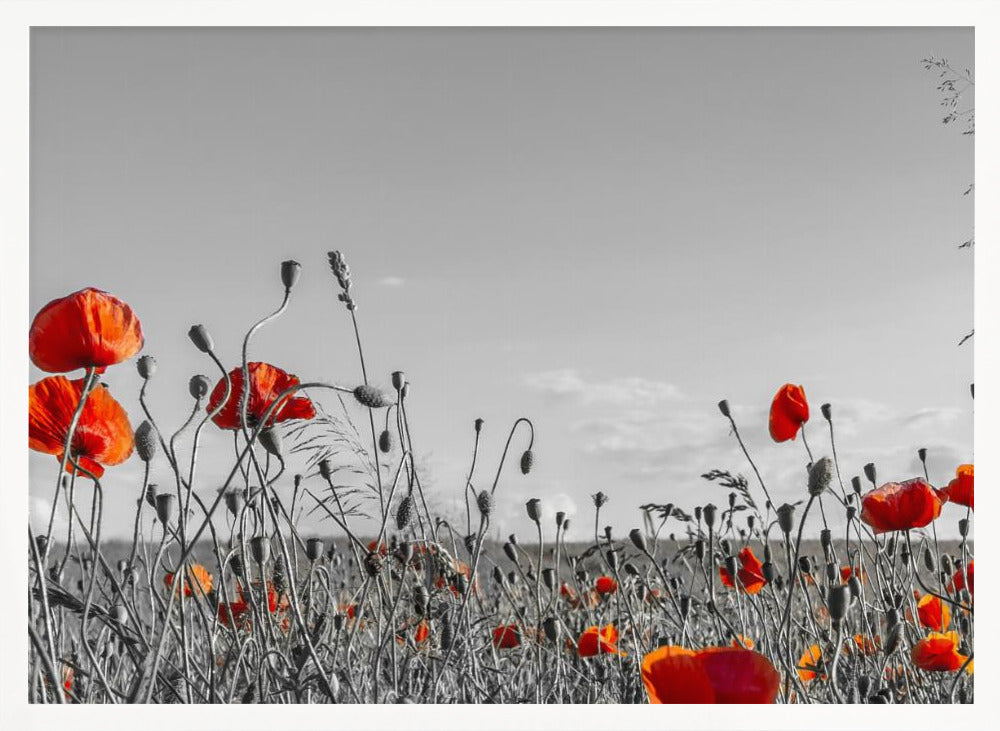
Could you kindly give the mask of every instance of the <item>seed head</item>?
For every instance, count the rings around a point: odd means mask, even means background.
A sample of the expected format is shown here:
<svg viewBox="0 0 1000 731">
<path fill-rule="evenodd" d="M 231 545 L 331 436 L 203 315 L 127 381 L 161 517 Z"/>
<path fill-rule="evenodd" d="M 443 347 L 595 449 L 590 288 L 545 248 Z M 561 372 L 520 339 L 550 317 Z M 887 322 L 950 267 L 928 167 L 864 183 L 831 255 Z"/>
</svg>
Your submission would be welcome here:
<svg viewBox="0 0 1000 731">
<path fill-rule="evenodd" d="M 369 408 L 381 408 L 386 407 L 389 403 L 382 392 L 376 387 L 369 385 L 358 385 L 353 392 L 355 397 L 359 403 Z"/>
<path fill-rule="evenodd" d="M 562 528 L 565 520 L 565 512 L 561 511 L 557 511 L 555 517 L 557 529 Z"/>
<path fill-rule="evenodd" d="M 730 407 L 727 400 L 724 399 L 718 402 L 718 407 L 723 416 L 727 418 L 731 417 Z"/>
<path fill-rule="evenodd" d="M 171 520 L 173 515 L 174 495 L 170 493 L 156 494 L 155 501 L 155 505 L 157 516 L 163 526 L 166 526 Z"/>
<path fill-rule="evenodd" d="M 790 534 L 794 527 L 794 515 L 795 507 L 787 502 L 777 509 L 777 515 L 779 527 L 784 534 Z"/>
<path fill-rule="evenodd" d="M 291 290 L 297 282 L 300 275 L 301 265 L 297 262 L 293 260 L 287 260 L 281 263 L 280 273 L 281 281 L 287 291 Z"/>
<path fill-rule="evenodd" d="M 520 462 L 520 467 L 522 474 L 526 475 L 531 471 L 534 462 L 534 458 L 532 450 L 528 449 L 522 455 Z"/>
<path fill-rule="evenodd" d="M 476 434 L 480 433 L 484 424 L 484 420 L 481 418 L 477 418 L 474 423 L 474 427 Z"/>
<path fill-rule="evenodd" d="M 922 463 L 926 463 L 927 452 L 926 448 L 918 448 L 918 457 Z"/>
<path fill-rule="evenodd" d="M 323 458 L 318 465 L 319 471 L 322 477 L 327 480 L 331 479 L 333 472 L 333 465 L 329 458 Z"/>
<path fill-rule="evenodd" d="M 717 510 L 716 506 L 710 503 L 705 505 L 702 511 L 702 515 L 705 523 L 708 528 L 714 527 Z"/>
<path fill-rule="evenodd" d="M 156 359 L 149 355 L 143 355 L 138 360 L 136 365 L 139 375 L 145 380 L 152 378 L 156 371 L 157 368 Z"/>
<path fill-rule="evenodd" d="M 244 504 L 244 495 L 242 489 L 230 489 L 226 491 L 224 498 L 227 508 L 233 516 L 234 518 L 238 518 Z"/>
<path fill-rule="evenodd" d="M 527 501 L 526 506 L 526 510 L 529 518 L 536 524 L 540 522 L 541 512 L 540 500 L 537 498 L 532 498 Z"/>
<path fill-rule="evenodd" d="M 607 503 L 608 499 L 607 495 L 600 491 L 599 491 L 591 496 L 594 504 L 596 508 L 600 508 Z"/>
<path fill-rule="evenodd" d="M 413 501 L 412 496 L 407 494 L 400 502 L 397 508 L 396 517 L 396 522 L 398 530 L 403 531 L 410 523 L 412 516 Z"/>
<path fill-rule="evenodd" d="M 261 565 L 265 564 L 270 557 L 270 542 L 265 536 L 256 536 L 251 539 L 250 544 L 251 555 L 255 562 Z"/>
<path fill-rule="evenodd" d="M 391 375 L 391 382 L 393 387 L 397 392 L 402 390 L 406 382 L 405 372 L 401 371 L 394 371 Z"/>
</svg>

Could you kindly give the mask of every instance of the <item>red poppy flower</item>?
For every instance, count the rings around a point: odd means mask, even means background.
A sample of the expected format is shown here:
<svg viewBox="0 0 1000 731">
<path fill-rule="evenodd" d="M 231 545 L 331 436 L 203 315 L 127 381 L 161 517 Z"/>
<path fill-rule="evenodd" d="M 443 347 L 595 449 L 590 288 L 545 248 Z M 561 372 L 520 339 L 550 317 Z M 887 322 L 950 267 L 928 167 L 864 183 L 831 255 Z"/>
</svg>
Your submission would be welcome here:
<svg viewBox="0 0 1000 731">
<path fill-rule="evenodd" d="M 194 584 L 197 588 L 197 595 L 207 595 L 211 592 L 213 585 L 213 577 L 203 566 L 199 564 L 192 565 L 188 573 L 188 578 L 184 580 L 183 587 L 185 597 L 191 597 L 195 595 L 196 591 L 193 587 L 190 579 L 194 579 Z M 168 588 L 173 585 L 174 577 L 174 572 L 167 572 L 164 577 L 164 583 Z"/>
<path fill-rule="evenodd" d="M 417 645 L 420 645 L 426 642 L 430 634 L 430 626 L 427 620 L 425 618 L 418 623 L 414 636 L 414 640 Z"/>
<path fill-rule="evenodd" d="M 99 478 L 104 474 L 104 465 L 116 465 L 125 461 L 133 452 L 134 436 L 126 412 L 105 387 L 99 385 L 90 392 L 80 415 L 70 447 L 71 455 L 81 467 Z M 55 455 L 61 462 L 70 425 L 83 391 L 83 379 L 71 381 L 62 376 L 48 377 L 29 387 L 29 449 Z M 66 471 L 74 471 L 67 460 Z"/>
<path fill-rule="evenodd" d="M 854 635 L 853 640 L 857 648 L 866 655 L 870 655 L 876 653 L 881 647 L 881 640 L 879 636 L 872 637 L 866 634 L 859 634 Z"/>
<path fill-rule="evenodd" d="M 96 367 L 101 373 L 106 366 L 117 364 L 134 356 L 142 347 L 144 342 L 140 321 L 126 303 L 104 291 L 92 288 L 86 288 L 62 298 L 51 301 L 36 314 L 29 331 L 29 354 L 32 361 L 41 370 L 52 373 L 68 372 L 81 368 Z"/>
<path fill-rule="evenodd" d="M 772 439 L 776 442 L 782 442 L 795 439 L 800 428 L 809 418 L 809 408 L 803 388 L 789 383 L 781 387 L 772 401 L 769 418 L 769 428 Z"/>
<path fill-rule="evenodd" d="M 600 654 L 614 654 L 618 652 L 616 645 L 618 634 L 615 626 L 610 624 L 600 628 L 593 626 L 589 627 L 580 635 L 577 645 L 579 657 L 590 657 Z"/>
<path fill-rule="evenodd" d="M 755 651 L 730 647 L 714 647 L 695 652 L 682 647 L 663 646 L 643 657 L 641 673 L 651 703 L 718 703 L 723 704 L 746 703 L 765 704 L 774 702 L 780 685 L 780 676 L 768 659 Z"/>
<path fill-rule="evenodd" d="M 967 576 L 968 582 L 968 589 L 970 594 L 974 594 L 974 561 L 970 561 L 964 573 L 961 568 L 955 571 L 952 580 L 947 587 L 949 591 L 960 591 L 966 587 L 966 581 L 965 576 Z"/>
<path fill-rule="evenodd" d="M 750 650 L 754 649 L 755 643 L 753 639 L 740 635 L 739 635 L 730 642 L 732 647 L 741 647 Z"/>
<path fill-rule="evenodd" d="M 926 671 L 939 672 L 953 672 L 959 669 L 968 657 L 958 653 L 957 649 L 959 641 L 957 632 L 942 633 L 933 632 L 914 645 L 911 651 L 911 659 L 916 666 Z"/>
<path fill-rule="evenodd" d="M 252 362 L 247 364 L 251 385 L 246 410 L 247 426 L 255 427 L 281 392 L 300 383 L 299 379 L 272 365 L 261 362 Z M 211 418 L 220 428 L 236 430 L 240 428 L 239 408 L 243 390 L 243 376 L 241 366 L 229 371 L 231 387 L 230 397 L 220 411 Z M 312 419 L 317 414 L 310 399 L 289 394 L 272 413 L 266 426 L 294 419 Z M 226 390 L 226 379 L 222 378 L 216 385 L 211 394 L 207 408 L 209 412 L 214 411 L 222 401 Z"/>
<path fill-rule="evenodd" d="M 921 478 L 916 478 L 900 483 L 888 483 L 863 495 L 861 519 L 878 533 L 905 530 L 926 526 L 940 515 L 942 501 L 937 491 Z"/>
<path fill-rule="evenodd" d="M 950 621 L 950 611 L 947 605 L 937 597 L 928 594 L 921 598 L 917 605 L 917 610 L 920 624 L 927 628 L 937 631 L 943 631 L 948 625 Z"/>
<path fill-rule="evenodd" d="M 596 590 L 601 596 L 614 593 L 617 591 L 618 587 L 617 581 L 611 576 L 601 576 L 596 579 L 595 586 Z"/>
<path fill-rule="evenodd" d="M 518 647 L 521 642 L 521 637 L 519 628 L 517 624 L 511 624 L 507 625 L 500 625 L 493 630 L 493 642 L 494 646 L 500 649 L 509 649 Z"/>
<path fill-rule="evenodd" d="M 368 543 L 367 547 L 368 551 L 373 552 L 377 551 L 382 556 L 386 556 L 388 552 L 388 545 L 384 542 L 378 542 L 374 539 Z"/>
<path fill-rule="evenodd" d="M 804 651 L 798 662 L 797 672 L 801 680 L 806 683 L 814 679 L 817 675 L 817 669 L 821 668 L 822 664 L 822 657 L 821 648 L 817 645 L 812 645 Z"/>
<path fill-rule="evenodd" d="M 744 547 L 738 555 L 742 567 L 737 572 L 742 590 L 750 594 L 756 594 L 767 583 L 762 574 L 762 564 L 749 547 Z M 735 584 L 729 571 L 724 566 L 719 568 L 720 579 L 727 588 L 735 588 Z"/>
<path fill-rule="evenodd" d="M 956 471 L 956 478 L 952 480 L 941 492 L 945 495 L 948 501 L 974 509 L 974 466 L 970 464 L 966 464 L 958 467 Z"/>
<path fill-rule="evenodd" d="M 840 571 L 842 584 L 846 584 L 852 576 L 858 577 L 862 584 L 867 584 L 867 577 L 860 567 L 843 566 Z"/>
<path fill-rule="evenodd" d="M 242 599 L 237 600 L 239 601 L 228 603 L 223 602 L 218 605 L 218 612 L 219 620 L 224 626 L 228 627 L 232 626 L 230 622 L 230 612 L 237 626 L 245 629 L 249 629 L 250 620 L 249 611 L 249 605 Z"/>
<path fill-rule="evenodd" d="M 279 595 L 275 586 L 272 581 L 267 581 L 266 586 L 268 606 L 268 611 L 271 613 L 288 608 L 289 603 L 286 595 Z M 246 597 L 243 585 L 237 585 L 237 591 L 240 601 L 246 601 Z M 255 588 L 260 588 L 260 582 L 255 580 L 252 584 Z"/>
</svg>

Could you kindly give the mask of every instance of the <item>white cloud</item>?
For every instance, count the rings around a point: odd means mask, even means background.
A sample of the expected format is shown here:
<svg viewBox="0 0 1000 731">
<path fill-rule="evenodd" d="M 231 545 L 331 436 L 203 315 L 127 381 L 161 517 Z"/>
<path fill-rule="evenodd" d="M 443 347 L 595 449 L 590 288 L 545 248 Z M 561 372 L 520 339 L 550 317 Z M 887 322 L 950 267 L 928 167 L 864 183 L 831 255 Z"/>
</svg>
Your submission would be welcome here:
<svg viewBox="0 0 1000 731">
<path fill-rule="evenodd" d="M 30 497 L 29 506 L 29 521 L 35 535 L 43 535 L 47 532 L 52 506 L 51 501 L 41 496 L 35 495 Z M 64 536 L 67 528 L 66 519 L 62 513 L 66 511 L 62 510 L 56 512 L 53 524 L 53 537 Z"/>
<path fill-rule="evenodd" d="M 588 381 L 574 369 L 568 368 L 527 375 L 525 381 L 530 388 L 552 397 L 576 400 L 586 404 L 604 404 L 620 406 L 650 405 L 678 399 L 680 395 L 676 387 L 668 383 L 635 377 L 616 378 L 603 381 Z"/>
<path fill-rule="evenodd" d="M 387 276 L 378 280 L 378 284 L 389 287 L 399 287 L 404 285 L 405 281 L 403 278 L 395 276 Z"/>
</svg>

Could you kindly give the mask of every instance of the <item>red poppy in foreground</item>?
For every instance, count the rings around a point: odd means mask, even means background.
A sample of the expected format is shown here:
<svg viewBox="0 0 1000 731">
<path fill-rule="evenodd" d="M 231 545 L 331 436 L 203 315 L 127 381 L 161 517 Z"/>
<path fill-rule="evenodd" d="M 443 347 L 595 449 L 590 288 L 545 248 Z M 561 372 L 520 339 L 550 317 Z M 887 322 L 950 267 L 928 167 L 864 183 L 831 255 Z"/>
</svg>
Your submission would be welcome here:
<svg viewBox="0 0 1000 731">
<path fill-rule="evenodd" d="M 246 419 L 249 427 L 256 427 L 261 421 L 271 405 L 283 391 L 300 383 L 297 377 L 267 363 L 252 362 L 247 365 L 251 384 L 246 409 Z M 241 366 L 229 371 L 231 387 L 230 397 L 222 408 L 212 419 L 220 428 L 236 430 L 240 428 L 240 401 L 243 391 L 243 376 Z M 285 421 L 297 419 L 312 419 L 317 414 L 310 398 L 288 394 L 271 414 L 265 426 L 269 427 Z M 222 401 L 226 391 L 226 379 L 222 378 L 214 387 L 207 407 L 209 412 L 214 411 Z"/>
<path fill-rule="evenodd" d="M 94 288 L 86 288 L 67 296 L 51 301 L 36 314 L 29 331 L 29 354 L 32 361 L 41 370 L 52 373 L 68 372 L 81 368 L 95 367 L 101 372 L 108 366 L 122 362 L 134 356 L 144 345 L 140 322 L 129 305 L 108 293 Z"/>
<path fill-rule="evenodd" d="M 920 624 L 929 629 L 937 631 L 943 631 L 948 625 L 950 621 L 950 611 L 947 605 L 937 597 L 929 594 L 922 597 L 917 604 L 917 610 Z"/>
<path fill-rule="evenodd" d="M 580 635 L 577 645 L 577 650 L 580 657 L 590 657 L 600 654 L 617 654 L 618 650 L 616 645 L 618 634 L 615 626 L 610 624 L 603 627 L 592 626 L 588 628 Z"/>
<path fill-rule="evenodd" d="M 915 478 L 901 483 L 888 483 L 877 489 L 871 491 L 863 496 L 861 518 L 865 523 L 872 527 L 877 534 L 886 532 L 907 530 L 926 526 L 938 517 L 941 511 L 942 501 L 937 491 L 921 478 Z"/>
<path fill-rule="evenodd" d="M 926 671 L 939 672 L 953 672 L 959 669 L 966 661 L 967 657 L 958 653 L 957 649 L 959 640 L 957 632 L 939 633 L 933 632 L 914 645 L 911 651 L 911 659 L 916 666 Z"/>
<path fill-rule="evenodd" d="M 970 561 L 963 575 L 962 568 L 957 569 L 954 574 L 952 580 L 947 587 L 949 591 L 960 591 L 966 587 L 966 575 L 967 577 L 967 584 L 970 594 L 974 594 L 974 561 Z"/>
<path fill-rule="evenodd" d="M 185 579 L 183 583 L 184 597 L 191 597 L 195 595 L 196 591 L 193 587 L 190 579 L 194 579 L 194 584 L 197 588 L 197 594 L 207 596 L 212 589 L 213 585 L 213 577 L 201 564 L 193 564 L 188 571 L 188 579 Z M 164 577 L 164 583 L 168 588 L 173 585 L 174 577 L 174 572 L 167 572 Z"/>
<path fill-rule="evenodd" d="M 617 581 L 612 576 L 601 576 L 596 579 L 595 586 L 596 591 L 601 595 L 611 594 L 617 591 L 618 587 Z"/>
<path fill-rule="evenodd" d="M 80 467 L 99 478 L 104 474 L 104 465 L 116 465 L 122 463 L 133 453 L 134 437 L 126 412 L 105 387 L 99 385 L 90 392 L 82 410 L 70 446 L 70 454 Z M 83 392 L 83 379 L 71 381 L 62 376 L 48 377 L 29 387 L 29 449 L 54 455 L 61 461 L 70 425 Z M 72 465 L 67 461 L 66 470 L 73 473 Z"/>
<path fill-rule="evenodd" d="M 742 590 L 750 594 L 757 594 L 767 582 L 762 574 L 763 566 L 749 547 L 744 547 L 739 554 L 739 559 L 742 567 L 738 569 L 737 574 Z M 735 584 L 729 570 L 724 567 L 720 567 L 719 572 L 722 583 L 729 588 L 735 588 Z"/>
<path fill-rule="evenodd" d="M 772 439 L 776 442 L 782 442 L 795 439 L 800 428 L 809 418 L 809 408 L 805 395 L 803 387 L 788 383 L 781 387 L 772 401 L 769 418 L 769 428 Z"/>
<path fill-rule="evenodd" d="M 643 657 L 641 673 L 651 703 L 718 703 L 723 704 L 746 703 L 762 704 L 773 703 L 779 690 L 780 676 L 768 659 L 755 651 L 730 647 L 712 647 L 697 652 L 678 646 L 663 646 Z"/>
<path fill-rule="evenodd" d="M 956 477 L 941 491 L 946 497 L 948 501 L 974 509 L 974 466 L 970 464 L 966 464 L 958 467 L 956 471 Z"/>
<path fill-rule="evenodd" d="M 520 630 L 517 624 L 511 624 L 509 625 L 500 625 L 493 630 L 493 642 L 494 646 L 500 649 L 509 649 L 518 647 L 521 642 Z"/>
</svg>

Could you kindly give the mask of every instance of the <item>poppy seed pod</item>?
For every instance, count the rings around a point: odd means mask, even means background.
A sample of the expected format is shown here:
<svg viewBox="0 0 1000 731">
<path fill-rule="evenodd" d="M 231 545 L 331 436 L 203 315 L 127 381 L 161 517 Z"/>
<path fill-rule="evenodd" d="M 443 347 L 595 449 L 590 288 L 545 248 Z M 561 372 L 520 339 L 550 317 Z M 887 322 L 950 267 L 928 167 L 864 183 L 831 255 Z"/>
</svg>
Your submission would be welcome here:
<svg viewBox="0 0 1000 731">
<path fill-rule="evenodd" d="M 322 539 L 316 538 L 311 538 L 307 540 L 306 547 L 306 554 L 310 561 L 315 562 L 319 560 L 323 555 L 324 545 Z"/>
<path fill-rule="evenodd" d="M 540 500 L 536 498 L 531 498 L 526 503 L 526 511 L 529 518 L 536 524 L 540 522 L 541 514 Z"/>
<path fill-rule="evenodd" d="M 141 378 L 148 381 L 155 373 L 157 368 L 156 359 L 149 355 L 142 355 L 137 362 L 137 370 Z"/>
<path fill-rule="evenodd" d="M 811 496 L 818 496 L 825 492 L 829 486 L 832 478 L 832 472 L 833 464 L 831 459 L 827 457 L 822 457 L 812 465 L 809 471 L 808 484 L 808 491 Z"/>
<path fill-rule="evenodd" d="M 705 505 L 702 511 L 702 515 L 706 526 L 710 529 L 714 527 L 717 510 L 716 506 L 710 503 Z"/>
<path fill-rule="evenodd" d="M 608 499 L 606 495 L 603 492 L 599 491 L 592 495 L 592 500 L 596 508 L 600 508 L 606 503 Z"/>
<path fill-rule="evenodd" d="M 384 394 L 376 387 L 369 385 L 359 385 L 353 391 L 355 398 L 362 405 L 373 409 L 386 407 L 389 403 L 386 399 Z"/>
<path fill-rule="evenodd" d="M 163 526 L 166 526 L 170 521 L 173 515 L 174 495 L 170 493 L 156 494 L 155 501 L 155 507 L 157 516 Z"/>
<path fill-rule="evenodd" d="M 212 338 L 205 327 L 201 324 L 192 326 L 189 330 L 188 335 L 193 344 L 202 352 L 207 353 L 211 353 L 214 349 L 214 343 Z"/>
<path fill-rule="evenodd" d="M 411 495 L 405 495 L 398 505 L 395 518 L 398 531 L 403 531 L 410 523 L 412 516 L 413 499 Z"/>
<path fill-rule="evenodd" d="M 393 388 L 397 391 L 401 391 L 406 383 L 405 373 L 402 371 L 394 371 L 391 375 L 391 381 Z"/>
<path fill-rule="evenodd" d="M 969 519 L 963 518 L 958 521 L 958 526 L 960 535 L 964 538 L 968 537 L 969 527 Z"/>
<path fill-rule="evenodd" d="M 821 412 L 824 418 L 829 422 L 832 418 L 831 404 L 827 403 L 821 404 Z"/>
<path fill-rule="evenodd" d="M 695 551 L 696 555 L 699 560 L 703 560 L 705 556 L 705 545 L 704 540 L 698 539 L 695 543 Z"/>
<path fill-rule="evenodd" d="M 629 537 L 632 543 L 638 550 L 644 554 L 648 553 L 645 537 L 641 530 L 637 528 L 633 528 L 629 533 Z"/>
<path fill-rule="evenodd" d="M 383 567 L 383 561 L 379 552 L 371 551 L 366 556 L 363 562 L 366 573 L 371 577 L 377 576 L 381 571 Z"/>
<path fill-rule="evenodd" d="M 752 532 L 755 526 L 755 515 L 748 515 L 746 519 L 748 529 Z"/>
<path fill-rule="evenodd" d="M 933 572 L 936 570 L 936 564 L 933 553 L 929 547 L 925 547 L 923 554 L 923 560 L 925 567 L 928 571 Z"/>
<path fill-rule="evenodd" d="M 731 417 L 730 407 L 727 400 L 724 399 L 718 402 L 718 407 L 723 416 L 727 418 Z"/>
<path fill-rule="evenodd" d="M 135 431 L 134 440 L 136 451 L 142 461 L 148 463 L 155 457 L 157 445 L 154 430 L 152 425 L 148 420 L 144 420 Z"/>
<path fill-rule="evenodd" d="M 299 277 L 301 269 L 301 265 L 297 262 L 293 260 L 286 260 L 281 263 L 280 275 L 282 284 L 288 292 L 293 288 Z"/>
<path fill-rule="evenodd" d="M 777 509 L 777 517 L 780 530 L 786 535 L 790 534 L 794 527 L 794 513 L 795 507 L 787 502 Z"/>
<path fill-rule="evenodd" d="M 556 578 L 555 570 L 551 568 L 546 568 L 542 570 L 542 579 L 547 589 L 552 590 L 554 589 Z"/>
<path fill-rule="evenodd" d="M 918 448 L 918 457 L 922 463 L 926 463 L 927 452 L 926 448 Z"/>
<path fill-rule="evenodd" d="M 864 467 L 864 473 L 867 479 L 874 485 L 876 484 L 876 471 L 874 463 L 868 462 Z"/>
<path fill-rule="evenodd" d="M 261 565 L 265 564 L 270 557 L 270 551 L 271 547 L 270 542 L 266 537 L 260 536 L 256 536 L 251 539 L 250 544 L 251 555 L 255 562 Z"/>
<path fill-rule="evenodd" d="M 835 623 L 843 620 L 846 615 L 850 600 L 850 590 L 845 586 L 832 586 L 828 589 L 827 596 L 827 602 L 828 610 L 831 618 Z"/>
<path fill-rule="evenodd" d="M 333 465 L 329 458 L 323 458 L 318 464 L 318 468 L 321 475 L 324 479 L 329 480 L 331 479 L 333 472 Z"/>
<path fill-rule="evenodd" d="M 519 558 L 514 545 L 508 542 L 503 545 L 503 550 L 508 559 L 516 565 L 519 565 Z"/>
<path fill-rule="evenodd" d="M 802 573 L 811 574 L 812 572 L 812 562 L 810 556 L 800 556 L 798 560 L 798 565 L 799 569 Z"/>
<path fill-rule="evenodd" d="M 389 453 L 392 448 L 392 436 L 389 430 L 384 430 L 380 433 L 378 443 L 380 451 L 384 453 Z"/>
<path fill-rule="evenodd" d="M 774 582 L 775 574 L 775 569 L 774 564 L 770 561 L 765 561 L 762 565 L 761 573 L 765 580 L 769 583 Z"/>
<path fill-rule="evenodd" d="M 860 496 L 862 491 L 862 486 L 860 477 L 855 476 L 851 478 L 852 489 L 856 495 Z"/>
<path fill-rule="evenodd" d="M 942 554 L 940 561 L 942 572 L 946 573 L 950 576 L 954 570 L 954 566 L 951 557 L 947 554 Z"/>
<path fill-rule="evenodd" d="M 562 528 L 565 518 L 565 512 L 561 511 L 557 511 L 555 517 L 557 529 Z"/>
<path fill-rule="evenodd" d="M 258 440 L 267 452 L 276 457 L 282 457 L 282 439 L 279 431 L 274 428 L 265 428 L 260 431 L 258 435 Z"/>
<path fill-rule="evenodd" d="M 520 462 L 520 467 L 522 474 L 526 475 L 531 471 L 534 461 L 533 451 L 529 449 L 522 454 Z"/>
<path fill-rule="evenodd" d="M 848 581 L 847 585 L 851 593 L 853 600 L 859 599 L 862 592 L 862 584 L 858 576 L 852 575 Z"/>
<path fill-rule="evenodd" d="M 696 521 L 701 522 L 703 510 L 701 506 L 695 506 L 693 510 L 694 518 L 695 516 Z"/>
<path fill-rule="evenodd" d="M 825 567 L 826 576 L 828 583 L 833 584 L 837 580 L 839 576 L 839 572 L 836 565 L 833 563 L 827 563 Z"/>
<path fill-rule="evenodd" d="M 619 557 L 617 553 L 613 550 L 608 550 L 606 553 L 606 559 L 609 566 L 614 570 L 618 569 L 619 561 Z"/>
<path fill-rule="evenodd" d="M 543 622 L 543 630 L 548 640 L 553 643 L 558 642 L 560 634 L 560 626 L 555 617 L 549 616 Z"/>
<path fill-rule="evenodd" d="M 849 505 L 846 509 L 846 516 L 849 521 L 853 521 L 857 514 L 857 510 L 855 506 Z"/>
<path fill-rule="evenodd" d="M 498 585 L 503 586 L 505 582 L 505 578 L 503 573 L 499 566 L 495 565 L 493 569 L 493 576 L 494 580 Z"/>
<path fill-rule="evenodd" d="M 477 434 L 480 433 L 484 424 L 484 420 L 481 418 L 477 418 L 474 423 L 474 429 Z"/>
<path fill-rule="evenodd" d="M 224 498 L 226 503 L 227 508 L 234 517 L 237 518 L 243 507 L 244 501 L 243 491 L 239 489 L 231 489 L 226 491 Z"/>
</svg>

